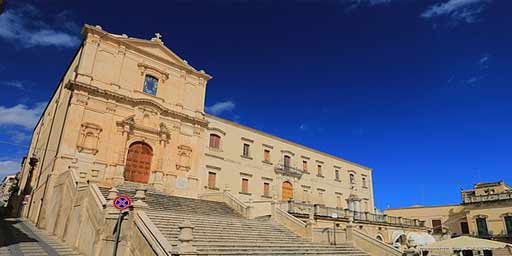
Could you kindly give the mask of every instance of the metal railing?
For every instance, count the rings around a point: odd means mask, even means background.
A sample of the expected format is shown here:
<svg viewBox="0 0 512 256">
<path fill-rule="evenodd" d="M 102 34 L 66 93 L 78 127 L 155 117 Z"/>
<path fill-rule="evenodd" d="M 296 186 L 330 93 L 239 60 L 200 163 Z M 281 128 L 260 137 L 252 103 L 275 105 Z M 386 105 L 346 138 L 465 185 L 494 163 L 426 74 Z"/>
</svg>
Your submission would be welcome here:
<svg viewBox="0 0 512 256">
<path fill-rule="evenodd" d="M 277 163 L 275 167 L 275 172 L 283 175 L 300 178 L 303 174 L 303 171 L 296 167 L 291 165 L 292 164 L 284 164 L 284 162 L 280 161 L 282 162 Z"/>
<path fill-rule="evenodd" d="M 465 204 L 482 202 L 486 202 L 504 200 L 508 200 L 512 199 L 512 192 L 505 192 L 503 193 L 491 194 L 485 195 L 481 195 L 479 196 L 467 194 L 463 194 L 463 203 Z"/>
<path fill-rule="evenodd" d="M 401 226 L 421 227 L 425 227 L 425 221 L 421 221 L 416 219 L 412 219 L 367 212 L 354 211 L 347 209 L 328 207 L 316 204 L 301 203 L 292 201 L 285 201 L 277 204 L 277 206 L 291 214 L 300 215 L 304 216 L 313 214 L 315 217 L 319 217 L 335 219 L 342 219 L 346 221 L 352 218 L 354 222 L 366 222 L 378 224 L 383 224 Z"/>
</svg>

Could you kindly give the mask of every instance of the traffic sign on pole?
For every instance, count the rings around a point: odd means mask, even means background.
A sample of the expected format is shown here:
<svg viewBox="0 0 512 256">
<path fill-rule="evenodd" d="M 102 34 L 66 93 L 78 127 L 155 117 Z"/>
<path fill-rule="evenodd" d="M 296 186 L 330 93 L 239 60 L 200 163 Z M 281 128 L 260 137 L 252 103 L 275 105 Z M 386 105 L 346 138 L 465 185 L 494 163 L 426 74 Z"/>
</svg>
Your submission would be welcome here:
<svg viewBox="0 0 512 256">
<path fill-rule="evenodd" d="M 125 195 L 120 195 L 116 197 L 113 202 L 113 206 L 117 209 L 121 210 L 121 211 L 126 209 L 130 207 L 132 205 L 132 201 L 131 198 Z"/>
</svg>

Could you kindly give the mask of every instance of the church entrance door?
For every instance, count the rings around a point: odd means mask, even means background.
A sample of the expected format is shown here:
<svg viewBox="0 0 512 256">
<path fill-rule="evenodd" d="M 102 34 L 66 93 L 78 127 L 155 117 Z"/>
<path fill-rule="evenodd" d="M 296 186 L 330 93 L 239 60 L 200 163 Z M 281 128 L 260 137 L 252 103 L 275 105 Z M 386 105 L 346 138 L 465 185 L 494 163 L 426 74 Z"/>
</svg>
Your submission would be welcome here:
<svg viewBox="0 0 512 256">
<path fill-rule="evenodd" d="M 129 181 L 143 183 L 148 183 L 151 167 L 151 162 L 153 154 L 151 147 L 147 144 L 143 142 L 136 142 L 131 144 L 129 148 L 126 160 L 126 164 L 124 174 L 125 181 Z"/>
</svg>

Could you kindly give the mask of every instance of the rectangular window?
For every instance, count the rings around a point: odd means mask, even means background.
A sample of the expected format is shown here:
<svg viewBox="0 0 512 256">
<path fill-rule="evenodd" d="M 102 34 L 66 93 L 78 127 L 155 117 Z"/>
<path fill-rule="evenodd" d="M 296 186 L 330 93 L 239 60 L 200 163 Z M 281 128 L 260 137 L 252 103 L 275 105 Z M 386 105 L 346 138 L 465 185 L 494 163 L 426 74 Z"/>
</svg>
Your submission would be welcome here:
<svg viewBox="0 0 512 256">
<path fill-rule="evenodd" d="M 435 234 L 442 234 L 442 224 L 441 220 L 432 220 L 432 226 L 434 235 Z"/>
<path fill-rule="evenodd" d="M 284 167 L 285 169 L 289 169 L 291 165 L 291 157 L 286 155 L 284 157 Z"/>
<path fill-rule="evenodd" d="M 461 229 L 461 233 L 464 234 L 469 234 L 469 227 L 467 222 L 462 222 L 460 223 Z"/>
<path fill-rule="evenodd" d="M 322 167 L 323 166 L 319 165 L 317 167 L 317 176 L 322 176 Z"/>
<path fill-rule="evenodd" d="M 324 203 L 324 192 L 322 191 L 318 191 L 319 203 L 322 204 Z"/>
<path fill-rule="evenodd" d="M 243 144 L 243 156 L 248 157 L 249 157 L 249 153 L 250 153 L 249 151 L 250 145 L 248 144 Z"/>
<path fill-rule="evenodd" d="M 270 184 L 266 182 L 263 185 L 263 194 L 265 197 L 269 197 L 270 195 Z"/>
<path fill-rule="evenodd" d="M 306 172 L 308 171 L 308 166 L 307 161 L 304 160 L 303 163 L 303 171 Z"/>
<path fill-rule="evenodd" d="M 512 216 L 505 216 L 504 220 L 505 220 L 506 229 L 508 236 L 512 236 Z"/>
<path fill-rule="evenodd" d="M 336 180 L 340 180 L 340 175 L 339 170 L 335 170 L 335 178 Z"/>
<path fill-rule="evenodd" d="M 241 187 L 242 185 L 241 189 L 243 193 L 248 193 L 248 179 L 246 178 L 242 178 L 242 182 Z"/>
<path fill-rule="evenodd" d="M 213 189 L 217 188 L 216 187 L 216 173 L 213 172 L 209 172 L 208 175 L 208 188 Z"/>
<path fill-rule="evenodd" d="M 488 232 L 487 223 L 485 218 L 477 218 L 476 221 L 478 233 L 478 236 L 485 237 L 487 237 L 489 235 Z"/>
<path fill-rule="evenodd" d="M 336 199 L 336 207 L 338 208 L 342 208 L 342 200 L 341 196 L 337 196 Z"/>
<path fill-rule="evenodd" d="M 362 177 L 362 187 L 365 188 L 367 187 L 366 178 L 367 177 Z"/>
<path fill-rule="evenodd" d="M 264 161 L 269 162 L 270 160 L 270 150 L 265 149 L 264 152 Z"/>
</svg>

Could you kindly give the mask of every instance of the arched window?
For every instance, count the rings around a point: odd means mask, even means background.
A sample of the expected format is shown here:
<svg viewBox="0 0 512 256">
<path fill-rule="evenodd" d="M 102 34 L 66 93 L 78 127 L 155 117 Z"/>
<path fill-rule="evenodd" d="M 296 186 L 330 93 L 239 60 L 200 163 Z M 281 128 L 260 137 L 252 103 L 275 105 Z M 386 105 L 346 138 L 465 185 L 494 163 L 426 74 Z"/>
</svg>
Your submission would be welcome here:
<svg viewBox="0 0 512 256">
<path fill-rule="evenodd" d="M 145 78 L 143 87 L 143 91 L 146 93 L 156 96 L 158 84 L 158 79 L 155 77 L 150 75 L 146 75 Z"/>
<path fill-rule="evenodd" d="M 221 137 L 219 135 L 215 134 L 210 134 L 210 136 L 209 147 L 213 149 L 220 149 L 220 143 Z"/>
<path fill-rule="evenodd" d="M 355 184 L 355 175 L 352 173 L 350 174 L 349 175 L 350 184 Z"/>
</svg>

